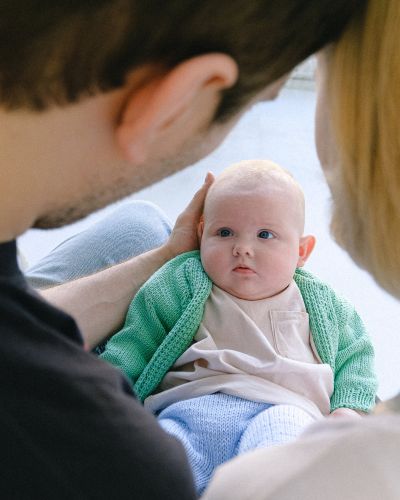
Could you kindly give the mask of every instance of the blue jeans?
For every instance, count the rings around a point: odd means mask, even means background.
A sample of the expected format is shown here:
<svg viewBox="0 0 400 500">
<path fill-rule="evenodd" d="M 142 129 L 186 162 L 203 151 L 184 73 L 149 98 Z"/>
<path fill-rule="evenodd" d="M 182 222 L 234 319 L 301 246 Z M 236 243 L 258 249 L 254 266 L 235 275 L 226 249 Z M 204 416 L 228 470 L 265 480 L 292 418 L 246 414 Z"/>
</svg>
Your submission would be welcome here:
<svg viewBox="0 0 400 500">
<path fill-rule="evenodd" d="M 149 202 L 139 201 L 133 201 L 121 205 L 112 213 L 85 230 L 71 237 L 59 245 L 36 264 L 26 271 L 26 278 L 33 288 L 46 288 L 89 275 L 157 247 L 165 242 L 171 231 L 171 224 L 161 210 L 155 205 Z"/>
</svg>

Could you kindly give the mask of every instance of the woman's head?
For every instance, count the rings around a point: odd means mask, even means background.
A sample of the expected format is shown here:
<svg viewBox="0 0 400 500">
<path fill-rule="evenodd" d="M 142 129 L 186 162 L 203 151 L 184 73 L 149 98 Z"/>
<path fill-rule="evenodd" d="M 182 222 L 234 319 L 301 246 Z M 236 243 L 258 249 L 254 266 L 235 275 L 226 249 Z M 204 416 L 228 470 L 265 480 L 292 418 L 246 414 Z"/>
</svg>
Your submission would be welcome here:
<svg viewBox="0 0 400 500">
<path fill-rule="evenodd" d="M 333 204 L 332 232 L 339 244 L 345 248 L 359 265 L 368 270 L 383 287 L 396 296 L 400 297 L 400 116 L 398 110 L 400 103 L 400 64 L 399 49 L 400 3 L 396 0 L 370 0 L 364 14 L 350 23 L 340 40 L 322 54 L 320 106 L 317 115 L 317 127 L 325 138 L 316 136 L 321 160 L 332 192 Z"/>
</svg>

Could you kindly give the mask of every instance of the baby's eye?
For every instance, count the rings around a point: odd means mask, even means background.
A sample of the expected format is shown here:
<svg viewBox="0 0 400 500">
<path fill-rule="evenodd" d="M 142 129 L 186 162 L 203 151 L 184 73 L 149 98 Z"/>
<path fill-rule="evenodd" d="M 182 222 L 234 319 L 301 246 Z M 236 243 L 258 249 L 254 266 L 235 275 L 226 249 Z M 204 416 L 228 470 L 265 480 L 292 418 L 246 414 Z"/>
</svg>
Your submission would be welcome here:
<svg viewBox="0 0 400 500">
<path fill-rule="evenodd" d="M 270 232 L 266 230 L 262 230 L 258 233 L 258 237 L 262 239 L 269 239 L 274 238 L 274 235 Z"/>
<path fill-rule="evenodd" d="M 222 228 L 218 230 L 217 234 L 221 237 L 223 238 L 231 236 L 233 234 L 231 230 L 227 228 Z"/>
</svg>

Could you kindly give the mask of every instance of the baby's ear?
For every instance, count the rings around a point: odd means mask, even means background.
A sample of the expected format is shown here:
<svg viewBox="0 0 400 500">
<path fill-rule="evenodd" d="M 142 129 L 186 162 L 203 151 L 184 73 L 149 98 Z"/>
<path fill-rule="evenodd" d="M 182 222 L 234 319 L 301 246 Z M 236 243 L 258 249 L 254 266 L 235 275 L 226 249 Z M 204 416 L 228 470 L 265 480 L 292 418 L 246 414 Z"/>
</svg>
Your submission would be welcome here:
<svg viewBox="0 0 400 500">
<path fill-rule="evenodd" d="M 308 236 L 303 236 L 300 238 L 299 247 L 299 258 L 297 263 L 297 267 L 303 267 L 306 262 L 308 258 L 313 250 L 315 246 L 316 240 L 314 236 L 312 235 L 306 235 Z"/>
</svg>

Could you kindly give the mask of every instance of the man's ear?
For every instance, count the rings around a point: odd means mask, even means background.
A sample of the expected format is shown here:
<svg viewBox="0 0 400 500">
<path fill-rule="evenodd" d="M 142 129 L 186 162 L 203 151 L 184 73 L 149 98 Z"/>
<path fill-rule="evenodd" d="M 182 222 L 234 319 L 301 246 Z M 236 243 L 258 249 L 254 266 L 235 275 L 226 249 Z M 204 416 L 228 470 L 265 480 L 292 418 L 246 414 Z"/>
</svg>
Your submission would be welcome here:
<svg viewBox="0 0 400 500">
<path fill-rule="evenodd" d="M 213 118 L 221 96 L 221 91 L 232 86 L 236 83 L 238 75 L 237 63 L 228 55 L 220 53 L 211 53 L 192 58 L 184 61 L 164 74 L 155 76 L 146 81 L 129 95 L 124 104 L 116 130 L 116 138 L 123 155 L 128 161 L 139 163 L 146 161 L 150 153 L 154 152 L 154 148 L 178 148 L 191 135 L 209 125 Z"/>
<path fill-rule="evenodd" d="M 297 267 L 303 267 L 306 262 L 308 258 L 313 250 L 315 246 L 316 241 L 315 237 L 311 235 L 306 235 L 308 236 L 303 236 L 300 238 L 299 249 L 299 258 L 297 263 Z"/>
</svg>

